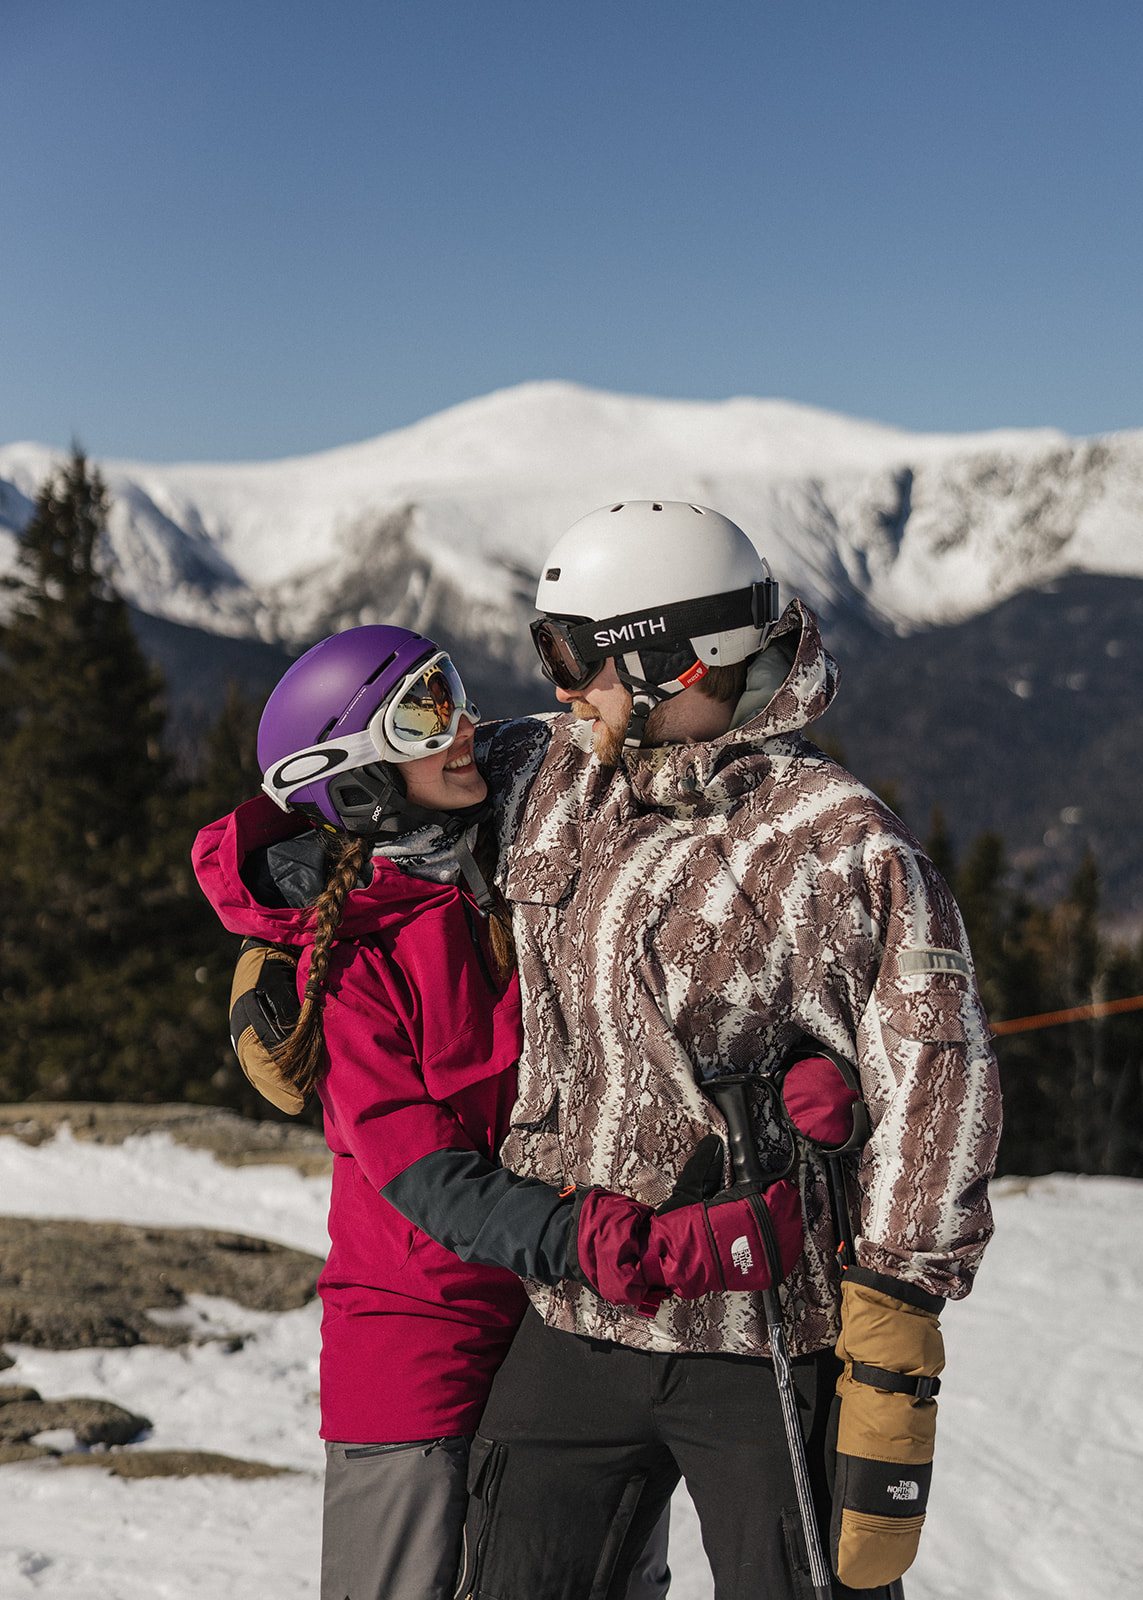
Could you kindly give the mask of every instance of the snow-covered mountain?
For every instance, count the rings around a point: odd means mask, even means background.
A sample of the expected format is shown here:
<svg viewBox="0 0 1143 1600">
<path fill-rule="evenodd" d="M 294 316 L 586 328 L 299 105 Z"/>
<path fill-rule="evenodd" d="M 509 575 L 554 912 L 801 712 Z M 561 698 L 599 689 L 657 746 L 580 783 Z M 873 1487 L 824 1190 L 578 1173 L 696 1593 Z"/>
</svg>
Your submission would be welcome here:
<svg viewBox="0 0 1143 1600">
<path fill-rule="evenodd" d="M 780 401 L 683 402 L 621 396 L 554 382 L 526 384 L 477 399 L 371 441 L 301 458 L 263 463 L 158 465 L 100 461 L 114 498 L 109 541 L 118 587 L 132 603 L 142 644 L 165 672 L 176 744 L 192 746 L 216 714 L 229 679 L 264 695 L 296 648 L 358 621 L 392 621 L 419 628 L 457 651 L 470 690 L 485 711 L 498 716 L 550 706 L 527 635 L 537 572 L 550 545 L 581 514 L 622 498 L 670 496 L 712 506 L 737 519 L 769 559 L 786 595 L 801 593 L 824 617 L 828 642 L 843 663 L 844 697 L 822 727 L 860 778 L 892 792 L 907 821 L 924 834 L 933 805 L 941 805 L 961 846 L 984 829 L 997 830 L 1046 894 L 1059 893 L 1087 848 L 1103 865 L 1107 914 L 1137 930 L 1143 920 L 1143 430 L 1080 441 L 1051 430 L 1011 430 L 972 435 L 919 435 Z M 16 539 L 54 457 L 39 445 L 0 448 L 0 570 L 12 561 Z"/>
<path fill-rule="evenodd" d="M 521 622 L 530 614 L 534 578 L 547 547 L 575 518 L 610 500 L 653 497 L 688 499 L 725 511 L 750 533 L 789 593 L 798 591 L 829 619 L 864 618 L 883 631 L 902 633 L 963 620 L 1068 571 L 1143 576 L 1143 430 L 1078 441 L 1052 430 L 1009 430 L 971 435 L 919 435 L 790 403 L 744 398 L 714 404 L 623 396 L 543 381 L 490 394 L 370 441 L 306 457 L 261 463 L 156 465 L 122 461 L 100 462 L 112 493 L 111 547 L 119 589 L 143 612 L 224 635 L 298 644 L 359 621 L 395 620 L 477 646 L 523 676 L 533 669 Z M 5 562 L 53 457 L 43 446 L 13 443 L 0 451 L 0 562 Z"/>
</svg>

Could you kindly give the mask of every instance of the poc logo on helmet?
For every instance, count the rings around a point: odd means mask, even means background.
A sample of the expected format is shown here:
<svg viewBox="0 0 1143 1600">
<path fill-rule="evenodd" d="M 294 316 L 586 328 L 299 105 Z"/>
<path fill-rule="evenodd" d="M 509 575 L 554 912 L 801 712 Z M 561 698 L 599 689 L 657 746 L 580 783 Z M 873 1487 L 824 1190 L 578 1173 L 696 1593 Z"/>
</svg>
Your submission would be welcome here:
<svg viewBox="0 0 1143 1600">
<path fill-rule="evenodd" d="M 919 1500 L 919 1484 L 912 1480 L 902 1480 L 896 1484 L 887 1485 L 887 1493 L 892 1500 L 899 1502 L 909 1502 Z"/>
<path fill-rule="evenodd" d="M 740 1236 L 731 1244 L 731 1256 L 733 1264 L 744 1276 L 753 1268 L 754 1262 L 748 1239 L 744 1236 Z"/>
</svg>

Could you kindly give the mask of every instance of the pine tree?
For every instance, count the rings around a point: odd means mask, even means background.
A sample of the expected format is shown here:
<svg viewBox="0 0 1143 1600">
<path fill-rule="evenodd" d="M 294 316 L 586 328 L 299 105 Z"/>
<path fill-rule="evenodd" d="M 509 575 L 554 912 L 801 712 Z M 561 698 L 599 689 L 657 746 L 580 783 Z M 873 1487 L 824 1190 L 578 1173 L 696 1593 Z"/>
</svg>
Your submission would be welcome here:
<svg viewBox="0 0 1143 1600">
<path fill-rule="evenodd" d="M 1078 1021 L 997 1037 L 996 1048 L 1004 1097 L 1004 1128 L 998 1170 L 1032 1176 L 1057 1170 L 1143 1176 L 1143 1017 L 1131 1014 Z M 1035 1016 L 1138 994 L 1143 990 L 1143 943 L 1136 952 L 1109 944 L 1099 930 L 1099 874 L 1093 856 L 1084 859 L 1066 894 L 1054 904 L 1037 904 L 1012 879 L 1000 837 L 986 834 L 974 841 L 958 869 L 950 854 L 948 863 L 972 948 L 984 1007 L 993 1020 Z M 934 823 L 938 854 L 946 847 Z"/>
<path fill-rule="evenodd" d="M 225 1018 L 195 994 L 191 934 L 200 915 L 192 900 L 185 813 L 162 742 L 161 684 L 134 639 L 125 605 L 105 576 L 103 542 L 109 503 L 104 485 L 77 448 L 67 465 L 45 483 L 21 541 L 12 615 L 0 635 L 0 982 L 5 1004 L 5 1029 L 0 1041 L 0 1099 L 174 1099 L 196 1089 L 200 1099 L 225 1047 Z"/>
<path fill-rule="evenodd" d="M 948 829 L 946 818 L 941 808 L 934 806 L 930 818 L 930 832 L 924 843 L 925 852 L 951 887 L 955 880 L 957 863 L 954 845 Z"/>
<path fill-rule="evenodd" d="M 1031 902 L 1021 885 L 1014 883 L 1003 840 L 994 833 L 983 833 L 972 842 L 958 866 L 938 819 L 933 817 L 936 852 L 945 854 L 950 879 L 965 923 L 985 1012 L 994 1021 L 1040 1013 L 1050 1008 L 1052 990 L 1046 974 L 1044 954 L 1038 934 L 1045 914 Z M 1000 1171 L 1036 1174 L 1057 1167 L 1060 1085 L 1059 1042 L 1034 1034 L 1018 1034 L 995 1041 L 1006 1112 L 1000 1154 Z"/>
<path fill-rule="evenodd" d="M 226 813 L 261 790 L 262 774 L 257 762 L 256 743 L 261 704 L 247 697 L 236 683 L 230 681 L 219 717 L 208 733 L 200 763 L 201 771 L 198 781 L 191 786 L 188 798 L 189 812 L 196 825 L 202 825 Z"/>
</svg>

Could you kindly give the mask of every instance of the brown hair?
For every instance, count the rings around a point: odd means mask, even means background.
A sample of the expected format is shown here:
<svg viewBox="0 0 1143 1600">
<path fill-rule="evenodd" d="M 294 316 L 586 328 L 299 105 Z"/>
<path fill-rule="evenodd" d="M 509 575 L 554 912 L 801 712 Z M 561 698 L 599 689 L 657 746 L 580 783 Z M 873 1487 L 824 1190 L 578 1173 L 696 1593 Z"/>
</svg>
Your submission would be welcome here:
<svg viewBox="0 0 1143 1600">
<path fill-rule="evenodd" d="M 502 894 L 493 881 L 497 857 L 496 835 L 492 823 L 481 825 L 477 838 L 474 859 L 488 887 L 493 900 L 488 915 L 489 942 L 496 976 L 501 983 L 506 983 L 516 966 L 516 952 L 510 912 Z"/>
<path fill-rule="evenodd" d="M 735 704 L 745 690 L 748 666 L 748 662 L 744 661 L 728 666 L 717 666 L 709 668 L 707 672 L 699 681 L 697 686 L 700 694 L 718 702 Z"/>
<path fill-rule="evenodd" d="M 304 1096 L 312 1091 L 319 1077 L 323 1044 L 322 1016 L 325 983 L 334 941 L 348 894 L 356 886 L 371 852 L 371 843 L 363 836 L 340 832 L 322 837 L 333 858 L 331 872 L 324 889 L 314 906 L 315 937 L 301 1010 L 297 1024 L 288 1038 L 272 1052 L 274 1061 L 283 1078 Z M 496 975 L 505 984 L 515 967 L 515 950 L 509 911 L 503 898 L 490 882 L 497 858 L 494 830 L 482 827 L 474 856 L 494 896 L 489 915 L 489 942 Z"/>
</svg>

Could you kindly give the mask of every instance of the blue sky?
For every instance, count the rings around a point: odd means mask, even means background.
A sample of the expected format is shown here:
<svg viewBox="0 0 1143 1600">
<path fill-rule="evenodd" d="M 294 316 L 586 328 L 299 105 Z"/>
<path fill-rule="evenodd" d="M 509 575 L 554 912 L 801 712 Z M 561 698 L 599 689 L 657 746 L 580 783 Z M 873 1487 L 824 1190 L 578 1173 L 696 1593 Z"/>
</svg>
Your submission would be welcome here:
<svg viewBox="0 0 1143 1600">
<path fill-rule="evenodd" d="M 636 393 L 715 399 L 740 394 L 784 397 L 923 430 L 1052 424 L 1080 434 L 1143 425 L 1143 12 L 1137 0 L 957 0 L 607 0 L 0 0 L 0 443 L 26 437 L 61 446 L 77 434 L 93 453 L 165 460 L 279 457 L 361 439 L 493 389 L 537 377 Z"/>
</svg>

